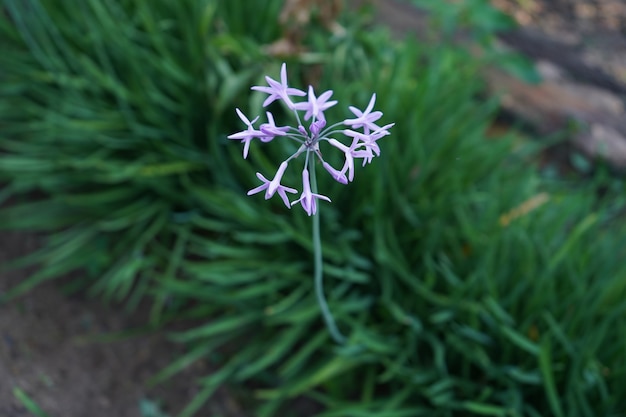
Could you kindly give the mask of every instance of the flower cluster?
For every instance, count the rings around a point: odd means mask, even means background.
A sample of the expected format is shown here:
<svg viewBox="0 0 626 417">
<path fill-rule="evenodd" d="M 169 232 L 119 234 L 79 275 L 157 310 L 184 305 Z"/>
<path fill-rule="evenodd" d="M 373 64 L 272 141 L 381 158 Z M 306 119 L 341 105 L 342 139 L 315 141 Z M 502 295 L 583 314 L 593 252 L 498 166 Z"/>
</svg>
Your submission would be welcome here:
<svg viewBox="0 0 626 417">
<path fill-rule="evenodd" d="M 317 187 L 315 179 L 315 159 L 319 160 L 326 171 L 338 182 L 346 184 L 354 178 L 354 159 L 362 159 L 364 165 L 370 162 L 374 156 L 380 156 L 380 150 L 377 141 L 388 134 L 393 123 L 381 126 L 375 123 L 383 116 L 381 111 L 372 111 L 377 96 L 373 94 L 367 108 L 363 111 L 349 105 L 349 110 L 356 116 L 328 126 L 323 112 L 337 104 L 337 100 L 330 100 L 333 92 L 329 90 L 316 97 L 312 85 L 307 92 L 287 86 L 286 66 L 283 62 L 281 69 L 280 82 L 266 76 L 268 86 L 255 86 L 251 89 L 269 94 L 262 106 L 266 107 L 275 101 L 281 101 L 294 113 L 297 123 L 297 128 L 292 126 L 277 126 L 271 112 L 266 112 L 267 122 L 254 127 L 259 118 L 258 116 L 251 121 L 237 108 L 236 113 L 246 126 L 245 130 L 228 136 L 228 139 L 239 140 L 244 143 L 243 158 L 247 158 L 251 141 L 256 138 L 263 142 L 269 142 L 280 136 L 296 142 L 300 145 L 297 151 L 281 163 L 274 177 L 270 180 L 260 173 L 255 174 L 263 184 L 248 191 L 248 196 L 265 190 L 265 200 L 270 198 L 277 193 L 288 208 L 299 202 L 309 216 L 314 215 L 317 209 L 317 200 L 331 201 L 328 197 L 317 193 Z M 299 199 L 290 202 L 287 193 L 298 193 L 296 189 L 282 185 L 281 180 L 290 162 L 302 154 L 306 154 L 302 176 L 302 192 Z M 323 140 L 343 153 L 345 161 L 341 169 L 336 169 L 323 159 L 319 146 Z M 349 144 L 345 144 L 335 138 L 340 135 L 347 137 Z M 292 97 L 306 97 L 306 101 L 294 102 Z M 308 130 L 304 125 L 303 121 L 308 123 Z M 299 112 L 305 112 L 302 119 Z"/>
</svg>

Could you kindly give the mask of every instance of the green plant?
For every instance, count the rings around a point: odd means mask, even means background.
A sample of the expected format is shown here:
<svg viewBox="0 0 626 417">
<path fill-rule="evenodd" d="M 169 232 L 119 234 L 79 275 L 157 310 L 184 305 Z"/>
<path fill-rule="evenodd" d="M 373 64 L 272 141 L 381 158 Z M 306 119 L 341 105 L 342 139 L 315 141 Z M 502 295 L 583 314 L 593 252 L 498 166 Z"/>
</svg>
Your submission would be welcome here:
<svg viewBox="0 0 626 417">
<path fill-rule="evenodd" d="M 17 295 L 42 281 L 82 267 L 86 273 L 80 286 L 90 286 L 93 292 L 118 301 L 130 297 L 133 305 L 145 294 L 154 275 L 173 276 L 183 254 L 176 252 L 173 259 L 155 254 L 170 246 L 186 225 L 195 204 L 191 195 L 180 191 L 184 181 L 195 175 L 211 188 L 231 181 L 220 140 L 215 140 L 224 111 L 257 74 L 259 64 L 237 73 L 229 61 L 243 67 L 261 53 L 254 42 L 240 42 L 229 30 L 241 20 L 242 6 L 200 1 L 149 4 L 88 1 L 76 6 L 58 1 L 3 1 L 8 16 L 2 20 L 3 45 L 7 47 L 2 59 L 2 156 L 1 179 L 6 183 L 1 196 L 3 201 L 13 197 L 12 204 L 2 212 L 5 228 L 55 231 L 44 248 L 27 261 L 41 263 L 43 269 L 6 296 Z M 272 37 L 277 26 L 249 25 L 258 40 Z M 273 7 L 258 9 L 259 16 L 276 9 L 277 1 Z"/>
<path fill-rule="evenodd" d="M 272 42 L 281 31 L 270 19 L 245 25 L 244 2 L 176 1 L 83 3 L 79 12 L 60 1 L 4 1 L 9 18 L 0 21 L 0 35 L 7 52 L 0 56 L 0 150 L 0 179 L 7 184 L 2 196 L 12 202 L 0 211 L 1 227 L 49 231 L 48 245 L 26 260 L 43 267 L 10 295 L 25 291 L 40 282 L 77 268 L 83 272 L 74 284 L 131 306 L 147 295 L 153 302 L 153 322 L 190 319 L 201 323 L 172 337 L 189 349 L 154 380 L 164 379 L 199 359 L 213 360 L 217 371 L 199 381 L 201 391 L 181 415 L 192 416 L 222 383 L 245 384 L 255 395 L 256 415 L 289 415 L 290 400 L 305 397 L 323 406 L 322 416 L 395 416 L 538 415 L 589 416 L 616 414 L 626 406 L 620 392 L 626 381 L 623 350 L 625 301 L 624 228 L 617 219 L 624 201 L 611 202 L 615 190 L 598 199 L 592 185 L 575 187 L 541 178 L 509 137 L 485 139 L 497 102 L 480 102 L 479 64 L 453 48 L 392 41 L 382 32 L 345 23 L 345 34 L 323 37 L 312 28 L 306 43 L 318 53 L 305 55 L 307 63 L 292 62 L 295 73 L 322 88 L 332 88 L 338 101 L 367 102 L 362 90 L 377 91 L 377 104 L 396 125 L 381 154 L 347 191 L 331 179 L 319 177 L 319 186 L 335 197 L 325 209 L 321 227 L 329 304 L 348 340 L 345 346 L 333 346 L 321 320 L 311 280 L 309 224 L 306 213 L 285 213 L 280 204 L 259 204 L 246 195 L 256 171 L 272 171 L 278 150 L 255 151 L 251 164 L 242 163 L 237 146 L 229 146 L 225 137 L 239 129 L 232 107 L 259 112 L 263 97 L 247 91 L 263 74 L 278 72 L 278 63 L 262 54 L 260 43 Z M 346 109 L 332 108 L 339 120 L 348 116 Z M 258 15 L 267 9 L 245 2 Z"/>
<path fill-rule="evenodd" d="M 274 416 L 283 400 L 304 394 L 324 404 L 328 411 L 321 415 L 546 415 L 592 415 L 617 409 L 623 360 L 609 328 L 623 333 L 624 303 L 610 294 L 623 293 L 624 268 L 608 249 L 623 244 L 624 236 L 607 230 L 609 218 L 596 203 L 591 189 L 576 191 L 543 181 L 513 150 L 507 138 L 487 141 L 485 135 L 494 103 L 476 104 L 476 72 L 454 50 L 433 52 L 410 43 L 370 58 L 371 73 L 365 65 L 358 81 L 381 93 L 378 104 L 397 122 L 398 131 L 384 145 L 386 156 L 370 171 L 358 173 L 365 186 L 354 183 L 348 193 L 336 189 L 332 209 L 325 207 L 325 269 L 333 272 L 331 307 L 350 339 L 346 348 L 332 348 L 326 335 L 315 333 L 319 319 L 303 259 L 298 247 L 311 251 L 304 222 L 287 220 L 249 202 L 245 211 L 258 213 L 243 225 L 233 218 L 227 228 L 240 261 L 230 263 L 224 279 L 215 270 L 219 254 L 210 262 L 187 263 L 188 282 L 169 283 L 169 289 L 180 296 L 205 302 L 228 299 L 238 305 L 218 319 L 178 335 L 177 340 L 193 345 L 188 356 L 165 372 L 165 376 L 192 358 L 215 350 L 214 344 L 235 347 L 221 374 L 206 379 L 207 396 L 223 380 L 247 380 L 260 375 L 277 388 L 259 390 L 258 396 L 267 401 L 261 415 Z M 549 191 L 550 199 L 535 210 L 513 210 L 529 198 Z M 328 60 L 324 87 L 336 86 L 341 69 Z M 357 94 L 362 84 L 335 89 L 337 100 Z M 206 257 L 209 240 L 190 244 L 191 252 Z M 506 224 L 499 217 L 511 211 L 519 214 Z M 221 213 L 235 213 L 243 203 L 237 201 Z M 425 53 L 428 64 L 416 70 L 416 66 Z M 588 236 L 596 236 L 595 246 L 588 245 Z M 264 260 L 270 250 L 275 263 Z M 589 308 L 574 310 L 571 305 L 584 305 Z M 213 275 L 209 285 L 200 282 Z"/>
</svg>

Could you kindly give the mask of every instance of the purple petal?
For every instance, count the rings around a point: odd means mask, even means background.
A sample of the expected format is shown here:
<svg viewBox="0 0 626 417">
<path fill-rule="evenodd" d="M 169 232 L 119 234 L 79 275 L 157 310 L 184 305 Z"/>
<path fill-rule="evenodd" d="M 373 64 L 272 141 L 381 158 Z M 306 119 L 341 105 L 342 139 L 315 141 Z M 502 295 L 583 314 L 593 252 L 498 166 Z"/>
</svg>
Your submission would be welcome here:
<svg viewBox="0 0 626 417">
<path fill-rule="evenodd" d="M 268 184 L 263 184 L 259 186 L 248 191 L 247 194 L 248 195 L 252 195 L 260 192 L 264 190 L 268 187 Z"/>
<path fill-rule="evenodd" d="M 350 148 L 340 142 L 335 139 L 329 139 L 328 142 L 330 144 L 341 150 L 341 151 L 345 153 L 349 153 L 350 152 Z"/>
<path fill-rule="evenodd" d="M 262 106 L 265 107 L 266 107 L 277 99 L 279 99 L 279 97 L 273 94 L 272 94 L 263 102 Z"/>
<path fill-rule="evenodd" d="M 374 92 L 367 107 L 365 111 L 363 112 L 366 114 L 370 112 L 373 108 L 376 99 L 376 95 Z"/>
<path fill-rule="evenodd" d="M 274 90 L 274 89 L 271 88 L 266 86 L 254 86 L 250 89 L 253 90 L 263 92 L 269 94 L 273 94 Z"/>
<path fill-rule="evenodd" d="M 331 175 L 335 180 L 343 184 L 347 184 L 348 180 L 344 173 L 336 169 L 326 162 L 323 162 L 323 166 Z"/>
<path fill-rule="evenodd" d="M 319 199 L 324 200 L 330 202 L 331 202 L 331 199 L 328 197 L 320 194 L 312 193 L 311 195 L 316 198 Z"/>
<path fill-rule="evenodd" d="M 364 113 L 360 110 L 355 107 L 351 106 L 349 106 L 349 110 L 355 115 L 358 117 L 364 116 L 363 115 Z"/>
<path fill-rule="evenodd" d="M 286 196 L 286 192 L 293 193 L 297 193 L 297 190 L 294 189 L 289 187 L 280 187 L 277 191 L 282 200 L 288 208 L 292 208 L 290 203 L 287 194 Z"/>
<path fill-rule="evenodd" d="M 251 123 L 245 115 L 241 112 L 239 108 L 236 108 L 236 111 L 239 117 L 246 125 L 250 125 Z"/>
<path fill-rule="evenodd" d="M 286 67 L 286 63 L 283 62 L 281 68 L 280 74 L 281 78 L 281 83 L 282 85 L 287 86 L 287 78 Z"/>
<path fill-rule="evenodd" d="M 304 96 L 307 94 L 303 91 L 295 88 L 293 88 L 290 87 L 285 89 L 286 94 L 291 95 L 300 96 Z"/>
</svg>

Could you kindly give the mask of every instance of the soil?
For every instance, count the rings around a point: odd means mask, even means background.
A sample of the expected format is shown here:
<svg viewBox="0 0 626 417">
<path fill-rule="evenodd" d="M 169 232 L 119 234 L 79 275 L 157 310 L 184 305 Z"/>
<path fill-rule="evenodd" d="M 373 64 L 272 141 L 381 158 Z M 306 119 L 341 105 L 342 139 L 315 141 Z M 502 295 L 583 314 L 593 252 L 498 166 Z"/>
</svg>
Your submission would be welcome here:
<svg viewBox="0 0 626 417">
<path fill-rule="evenodd" d="M 140 411 L 140 404 L 146 400 L 162 404 L 161 409 L 174 416 L 192 398 L 198 387 L 194 380 L 210 372 L 209 364 L 200 361 L 176 377 L 154 388 L 146 386 L 146 381 L 179 354 L 182 348 L 168 341 L 164 331 L 111 341 L 102 341 L 97 336 L 107 335 L 141 326 L 145 321 L 145 313 L 127 315 L 117 306 L 103 306 L 99 300 L 64 296 L 58 289 L 58 282 L 43 284 L 24 296 L 0 307 L 0 417 L 18 417 L 31 415 L 13 393 L 16 388 L 21 389 L 52 417 L 149 417 Z M 512 14 L 523 26 L 538 30 L 557 41 L 571 45 L 588 64 L 610 74 L 616 80 L 626 84 L 626 2 L 621 0 L 492 0 L 495 5 Z M 0 233 L 0 265 L 30 252 L 38 247 L 39 239 L 31 233 Z M 219 391 L 198 416 L 242 416 L 243 412 L 226 389 Z M 20 270 L 11 272 L 0 272 L 0 293 L 26 277 L 31 271 Z M 400 12 L 385 23 L 410 30 L 414 22 L 409 14 Z M 373 0 L 381 7 L 383 0 Z"/>
<path fill-rule="evenodd" d="M 182 352 L 181 346 L 168 342 L 165 331 L 134 336 L 122 336 L 121 332 L 139 328 L 146 322 L 146 312 L 141 309 L 133 315 L 127 314 L 117 306 L 105 306 L 100 301 L 80 296 L 66 296 L 59 289 L 60 281 L 43 285 L 0 308 L 0 417 L 32 416 L 14 394 L 15 388 L 20 389 L 51 417 L 160 417 L 165 415 L 142 412 L 140 406 L 156 405 L 163 412 L 173 415 L 182 410 L 193 397 L 198 387 L 194 380 L 211 373 L 207 363 L 199 362 L 175 377 L 153 388 L 147 387 L 147 381 Z M 38 248 L 39 239 L 32 234 L 3 232 L 0 236 L 0 265 Z M 198 416 L 242 417 L 242 411 L 226 390 L 220 390 Z M 19 270 L 0 274 L 0 293 L 24 279 L 33 270 Z"/>
<path fill-rule="evenodd" d="M 543 33 L 553 40 L 562 42 L 577 50 L 582 61 L 606 72 L 622 83 L 626 83 L 626 2 L 622 0 L 491 0 L 494 5 L 514 17 L 523 28 L 529 28 Z"/>
<path fill-rule="evenodd" d="M 623 32 L 626 28 L 626 4 L 621 0 L 491 0 L 493 5 L 508 13 L 516 19 L 519 24 L 539 27 L 556 36 L 563 36 L 568 34 L 575 37 L 583 33 L 613 32 L 618 33 Z"/>
</svg>

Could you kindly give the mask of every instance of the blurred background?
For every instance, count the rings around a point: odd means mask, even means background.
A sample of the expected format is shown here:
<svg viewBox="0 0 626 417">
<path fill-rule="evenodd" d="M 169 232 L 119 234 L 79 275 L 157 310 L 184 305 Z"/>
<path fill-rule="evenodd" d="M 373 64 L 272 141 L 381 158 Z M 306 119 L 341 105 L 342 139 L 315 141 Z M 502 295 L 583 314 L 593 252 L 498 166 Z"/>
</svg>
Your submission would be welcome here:
<svg viewBox="0 0 626 417">
<path fill-rule="evenodd" d="M 0 0 L 0 49 L 0 415 L 48 417 L 330 416 L 558 416 L 626 416 L 626 354 L 626 114 L 626 4 L 618 0 L 265 0 L 261 1 L 169 0 L 136 1 Z M 380 140 L 381 154 L 346 186 L 320 175 L 319 186 L 333 201 L 320 207 L 326 296 L 347 344 L 335 345 L 326 330 L 314 294 L 310 218 L 300 210 L 288 210 L 278 201 L 245 196 L 257 183 L 255 172 L 274 172 L 287 151 L 278 142 L 253 141 L 248 159 L 241 159 L 241 145 L 226 137 L 243 129 L 235 107 L 252 117 L 262 114 L 264 96 L 249 87 L 264 84 L 266 75 L 278 80 L 281 63 L 287 62 L 290 87 L 331 90 L 338 103 L 325 116 L 339 121 L 351 116 L 348 105 L 364 110 L 373 92 L 384 123 L 395 123 L 390 135 Z M 290 113 L 273 106 L 277 125 L 288 124 Z M 285 185 L 298 183 L 298 170 L 284 176 Z"/>
</svg>

